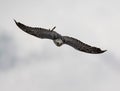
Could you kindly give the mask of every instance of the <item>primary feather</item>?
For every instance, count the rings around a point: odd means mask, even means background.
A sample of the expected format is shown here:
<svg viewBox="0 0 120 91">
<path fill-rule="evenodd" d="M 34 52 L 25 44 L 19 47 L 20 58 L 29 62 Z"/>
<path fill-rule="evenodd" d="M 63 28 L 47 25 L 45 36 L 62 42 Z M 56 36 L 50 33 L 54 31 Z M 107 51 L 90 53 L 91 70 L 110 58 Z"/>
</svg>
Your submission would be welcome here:
<svg viewBox="0 0 120 91">
<path fill-rule="evenodd" d="M 81 41 L 71 37 L 65 36 L 63 36 L 64 40 L 64 43 L 67 44 L 80 51 L 87 52 L 88 53 L 97 54 L 105 52 L 107 50 L 102 51 L 100 48 L 94 47 L 91 46 L 82 42 Z"/>
<path fill-rule="evenodd" d="M 33 35 L 37 37 L 42 38 L 53 39 L 51 40 L 57 39 L 61 37 L 61 35 L 54 31 L 52 31 L 49 29 L 42 28 L 30 27 L 23 24 L 19 22 L 17 22 L 14 20 L 17 26 L 25 32 L 29 34 Z"/>
<path fill-rule="evenodd" d="M 66 44 L 73 47 L 74 48 L 80 51 L 87 52 L 85 53 L 97 54 L 105 52 L 107 50 L 102 50 L 99 48 L 90 46 L 90 45 L 84 43 L 77 39 L 67 36 L 63 36 L 58 33 L 54 31 L 52 31 L 56 28 L 55 27 L 51 30 L 49 29 L 40 28 L 32 27 L 27 26 L 19 22 L 17 22 L 14 20 L 17 26 L 22 30 L 27 33 L 35 36 L 39 38 L 44 38 L 53 40 L 56 46 L 60 46 L 64 44 Z"/>
</svg>

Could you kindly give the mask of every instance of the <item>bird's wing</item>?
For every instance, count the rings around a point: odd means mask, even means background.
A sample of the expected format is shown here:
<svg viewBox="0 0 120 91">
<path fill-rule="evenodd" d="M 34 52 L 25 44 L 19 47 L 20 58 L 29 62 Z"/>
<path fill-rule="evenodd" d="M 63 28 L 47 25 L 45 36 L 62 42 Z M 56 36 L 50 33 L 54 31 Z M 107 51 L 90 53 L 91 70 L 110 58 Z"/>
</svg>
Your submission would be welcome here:
<svg viewBox="0 0 120 91">
<path fill-rule="evenodd" d="M 87 52 L 85 53 L 97 54 L 105 52 L 107 50 L 104 50 L 104 51 L 99 48 L 95 47 L 93 47 L 82 42 L 74 38 L 66 36 L 63 36 L 64 41 L 64 45 L 65 44 L 69 45 L 76 49 L 80 51 Z"/>
<path fill-rule="evenodd" d="M 17 22 L 14 20 L 17 26 L 22 30 L 27 33 L 35 36 L 41 38 L 45 38 L 55 40 L 53 39 L 61 38 L 61 35 L 54 31 L 51 31 L 55 29 L 55 26 L 52 30 L 48 29 L 41 28 L 31 27 L 27 26 L 19 22 Z"/>
</svg>

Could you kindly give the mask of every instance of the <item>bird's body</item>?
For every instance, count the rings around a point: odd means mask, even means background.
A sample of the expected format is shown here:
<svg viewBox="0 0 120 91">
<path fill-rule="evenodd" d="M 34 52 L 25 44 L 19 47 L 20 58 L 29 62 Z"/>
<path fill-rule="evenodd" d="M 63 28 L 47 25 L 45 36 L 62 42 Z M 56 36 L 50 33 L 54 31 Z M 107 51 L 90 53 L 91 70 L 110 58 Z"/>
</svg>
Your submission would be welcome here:
<svg viewBox="0 0 120 91">
<path fill-rule="evenodd" d="M 40 28 L 32 27 L 27 26 L 19 22 L 16 22 L 15 20 L 16 25 L 25 32 L 29 34 L 33 35 L 39 38 L 45 39 L 49 39 L 54 40 L 52 41 L 56 44 L 55 45 L 59 47 L 63 45 L 64 44 L 65 44 L 69 45 L 78 50 L 81 51 L 88 53 L 97 54 L 105 52 L 107 50 L 103 50 L 103 51 L 99 48 L 93 47 L 82 42 L 74 38 L 67 36 L 63 36 L 60 34 L 54 31 L 53 30 L 57 27 L 55 27 L 52 29 L 51 30 L 49 29 Z"/>
</svg>

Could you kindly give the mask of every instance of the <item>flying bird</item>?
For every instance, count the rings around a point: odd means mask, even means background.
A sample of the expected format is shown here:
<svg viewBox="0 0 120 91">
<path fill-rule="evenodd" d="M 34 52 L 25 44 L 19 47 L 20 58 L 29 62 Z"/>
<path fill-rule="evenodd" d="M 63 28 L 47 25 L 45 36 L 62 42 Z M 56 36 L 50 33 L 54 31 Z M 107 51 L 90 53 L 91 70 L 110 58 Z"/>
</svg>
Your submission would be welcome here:
<svg viewBox="0 0 120 91">
<path fill-rule="evenodd" d="M 100 48 L 94 47 L 84 43 L 77 39 L 72 37 L 67 36 L 63 36 L 55 31 L 53 30 L 57 27 L 54 27 L 51 29 L 40 28 L 27 26 L 21 23 L 16 21 L 17 20 L 14 20 L 16 24 L 20 29 L 29 34 L 37 37 L 43 39 L 49 39 L 54 40 L 52 41 L 56 44 L 55 45 L 59 47 L 63 45 L 64 44 L 66 44 L 73 47 L 74 48 L 80 51 L 93 54 L 98 54 L 103 53 L 107 50 L 101 50 Z"/>
</svg>

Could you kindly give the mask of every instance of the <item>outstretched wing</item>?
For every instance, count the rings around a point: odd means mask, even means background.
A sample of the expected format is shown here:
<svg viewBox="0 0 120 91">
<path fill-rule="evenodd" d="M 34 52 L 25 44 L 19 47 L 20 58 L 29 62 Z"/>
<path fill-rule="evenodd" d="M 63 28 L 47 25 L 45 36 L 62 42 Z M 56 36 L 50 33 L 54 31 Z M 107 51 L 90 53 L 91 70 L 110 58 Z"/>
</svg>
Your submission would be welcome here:
<svg viewBox="0 0 120 91">
<path fill-rule="evenodd" d="M 95 47 L 93 47 L 82 42 L 74 38 L 66 36 L 63 36 L 64 41 L 64 45 L 65 44 L 69 45 L 78 50 L 81 51 L 88 53 L 97 54 L 105 52 L 107 50 L 104 50 L 104 51 L 99 48 Z"/>
<path fill-rule="evenodd" d="M 52 31 L 55 27 L 51 30 L 49 29 L 40 28 L 32 27 L 27 26 L 19 22 L 17 22 L 14 20 L 17 26 L 25 32 L 29 34 L 33 35 L 40 38 L 45 38 L 54 40 L 55 39 L 61 38 L 61 35 L 54 31 Z"/>
</svg>

